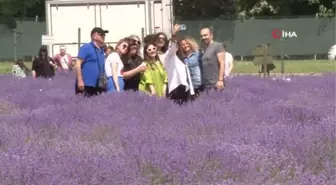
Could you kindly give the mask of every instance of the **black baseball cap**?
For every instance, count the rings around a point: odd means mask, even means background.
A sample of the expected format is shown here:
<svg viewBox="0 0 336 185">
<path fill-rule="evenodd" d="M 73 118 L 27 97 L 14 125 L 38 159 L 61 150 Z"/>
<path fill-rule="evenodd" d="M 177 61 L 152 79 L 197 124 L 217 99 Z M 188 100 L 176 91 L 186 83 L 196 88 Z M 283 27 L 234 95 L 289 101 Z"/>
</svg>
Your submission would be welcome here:
<svg viewBox="0 0 336 185">
<path fill-rule="evenodd" d="M 91 36 L 95 33 L 101 34 L 102 35 L 106 35 L 104 34 L 109 33 L 109 31 L 107 30 L 103 30 L 102 28 L 98 27 L 94 27 L 91 32 Z"/>
</svg>

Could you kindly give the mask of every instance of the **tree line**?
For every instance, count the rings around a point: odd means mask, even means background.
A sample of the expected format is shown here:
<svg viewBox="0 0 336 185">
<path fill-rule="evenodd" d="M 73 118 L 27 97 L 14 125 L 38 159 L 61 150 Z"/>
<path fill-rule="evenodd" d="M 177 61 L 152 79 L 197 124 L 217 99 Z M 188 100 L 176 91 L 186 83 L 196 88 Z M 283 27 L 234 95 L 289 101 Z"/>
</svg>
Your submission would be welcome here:
<svg viewBox="0 0 336 185">
<path fill-rule="evenodd" d="M 335 0 L 172 0 L 175 18 L 186 20 L 201 19 L 220 19 L 229 17 L 234 18 L 252 18 L 260 16 L 294 16 L 317 15 L 321 17 L 335 16 Z M 0 0 L 0 20 L 2 23 L 6 22 L 10 22 L 14 19 L 20 19 L 36 17 L 45 18 L 45 0 Z"/>
<path fill-rule="evenodd" d="M 174 0 L 174 15 L 182 19 L 211 19 L 234 18 L 232 19 L 242 18 L 246 19 L 260 17 L 293 16 L 310 16 L 329 17 L 335 15 L 335 0 Z"/>
</svg>

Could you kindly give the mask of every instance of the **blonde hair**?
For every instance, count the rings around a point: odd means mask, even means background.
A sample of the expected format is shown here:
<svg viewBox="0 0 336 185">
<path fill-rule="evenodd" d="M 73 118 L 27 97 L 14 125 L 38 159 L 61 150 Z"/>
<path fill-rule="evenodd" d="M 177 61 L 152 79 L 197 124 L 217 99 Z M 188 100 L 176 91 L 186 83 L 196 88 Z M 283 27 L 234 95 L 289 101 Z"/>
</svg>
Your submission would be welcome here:
<svg viewBox="0 0 336 185">
<path fill-rule="evenodd" d="M 193 38 L 189 37 L 185 37 L 181 39 L 181 43 L 183 40 L 185 41 L 189 44 L 192 50 L 193 52 L 194 50 L 194 52 L 199 50 L 199 47 L 197 43 Z"/>
<path fill-rule="evenodd" d="M 187 57 L 186 56 L 186 55 L 182 48 L 182 41 L 186 41 L 189 44 L 192 51 L 195 52 L 199 51 L 199 47 L 197 43 L 193 38 L 189 37 L 183 37 L 183 39 L 182 37 L 178 43 L 180 45 L 178 46 L 177 55 L 180 59 L 181 60 L 183 61 L 183 58 Z"/>
</svg>

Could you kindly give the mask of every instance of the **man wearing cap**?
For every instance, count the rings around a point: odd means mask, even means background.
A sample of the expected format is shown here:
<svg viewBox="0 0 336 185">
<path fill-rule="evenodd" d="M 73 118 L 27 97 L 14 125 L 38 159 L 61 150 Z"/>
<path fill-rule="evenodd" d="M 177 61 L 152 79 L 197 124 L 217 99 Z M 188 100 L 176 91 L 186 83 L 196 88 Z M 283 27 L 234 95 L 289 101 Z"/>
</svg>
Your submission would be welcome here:
<svg viewBox="0 0 336 185">
<path fill-rule="evenodd" d="M 54 56 L 54 60 L 57 65 L 58 72 L 59 71 L 65 71 L 72 70 L 72 58 L 70 54 L 66 53 L 66 47 L 64 46 L 60 46 L 60 53 L 59 53 Z"/>
<path fill-rule="evenodd" d="M 90 96 L 98 95 L 104 91 L 98 87 L 99 77 L 100 73 L 105 73 L 104 64 L 105 59 L 103 45 L 104 45 L 105 35 L 108 31 L 98 27 L 94 27 L 91 32 L 91 42 L 85 44 L 80 48 L 75 66 L 76 74 L 76 94 L 82 94 L 87 97 L 92 97 Z"/>
</svg>

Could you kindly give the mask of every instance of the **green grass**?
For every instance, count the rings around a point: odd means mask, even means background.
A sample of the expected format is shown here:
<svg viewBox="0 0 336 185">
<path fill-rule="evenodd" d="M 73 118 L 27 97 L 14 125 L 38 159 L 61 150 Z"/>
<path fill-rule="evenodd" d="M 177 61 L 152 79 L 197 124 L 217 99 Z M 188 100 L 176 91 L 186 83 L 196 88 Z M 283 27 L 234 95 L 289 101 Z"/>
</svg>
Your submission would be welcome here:
<svg viewBox="0 0 336 185">
<path fill-rule="evenodd" d="M 294 60 L 287 60 L 289 61 L 285 61 L 284 70 L 285 73 L 316 73 L 331 72 L 335 72 L 336 68 L 336 62 L 334 61 L 322 60 L 304 60 L 300 61 Z M 236 73 L 257 73 L 259 68 L 256 66 L 251 62 L 235 62 L 233 71 Z M 281 73 L 281 61 L 275 61 L 274 63 L 276 67 L 277 68 L 272 71 L 272 73 Z"/>
<path fill-rule="evenodd" d="M 334 61 L 322 60 L 304 60 L 300 61 L 293 60 L 289 61 L 285 61 L 285 73 L 314 73 L 331 72 L 335 72 L 336 68 L 336 62 Z M 258 67 L 256 66 L 251 62 L 250 62 L 239 61 L 234 63 L 234 70 L 233 68 L 234 73 L 257 73 L 258 71 Z M 0 62 L 0 74 L 2 74 L 11 73 L 12 63 L 8 62 Z M 276 69 L 271 72 L 275 73 L 280 73 L 281 71 L 281 61 L 275 61 Z M 31 62 L 26 62 L 27 67 L 31 68 Z"/>
</svg>

